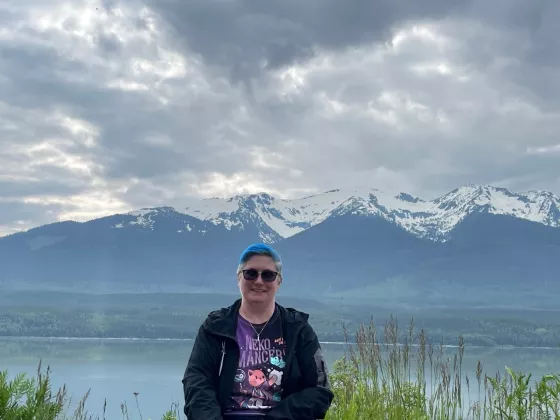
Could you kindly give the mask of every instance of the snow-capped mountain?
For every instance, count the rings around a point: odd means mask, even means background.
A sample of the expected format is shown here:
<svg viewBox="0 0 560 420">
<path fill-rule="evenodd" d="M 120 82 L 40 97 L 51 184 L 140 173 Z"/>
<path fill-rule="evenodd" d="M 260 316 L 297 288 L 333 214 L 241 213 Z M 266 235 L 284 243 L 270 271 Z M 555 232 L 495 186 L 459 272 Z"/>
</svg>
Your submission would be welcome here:
<svg viewBox="0 0 560 420">
<path fill-rule="evenodd" d="M 265 193 L 249 195 L 240 195 L 226 199 L 216 198 L 194 201 L 185 208 L 176 210 L 168 208 L 144 209 L 127 214 L 137 218 L 127 223 L 152 228 L 157 215 L 170 211 L 190 216 L 198 220 L 231 229 L 258 229 L 260 238 L 266 242 L 273 243 L 292 236 L 320 223 L 333 216 L 351 214 L 379 216 L 397 225 L 418 237 L 444 242 L 448 239 L 451 231 L 470 214 L 480 212 L 509 216 L 539 223 L 552 227 L 560 227 L 560 199 L 550 192 L 538 191 L 515 193 L 501 187 L 468 185 L 454 190 L 439 198 L 429 201 L 403 193 L 392 195 L 376 189 L 337 189 L 298 199 L 279 199 Z M 125 227 L 122 222 L 113 227 Z M 183 230 L 188 231 L 191 227 L 187 224 Z"/>
<path fill-rule="evenodd" d="M 179 234 L 193 232 L 203 236 L 217 228 L 224 228 L 229 231 L 257 231 L 260 238 L 267 243 L 275 243 L 284 238 L 266 224 L 255 209 L 253 201 L 249 198 L 244 203 L 240 203 L 237 209 L 231 211 L 218 220 L 213 218 L 201 217 L 197 214 L 182 213 L 171 207 L 144 208 L 121 215 L 110 216 L 109 219 L 116 222 L 111 225 L 112 229 L 134 228 L 153 230 L 171 230 Z"/>
<path fill-rule="evenodd" d="M 411 303 L 430 300 L 436 304 L 443 301 L 485 302 L 508 299 L 511 304 L 537 305 L 548 299 L 556 302 L 560 294 L 556 261 L 560 252 L 560 199 L 547 192 L 514 193 L 500 188 L 471 185 L 462 187 L 434 200 L 428 201 L 404 193 L 390 194 L 375 189 L 355 190 L 334 190 L 295 200 L 287 200 L 260 194 L 193 201 L 183 208 L 161 207 L 113 215 L 85 222 L 59 222 L 0 238 L 0 293 L 4 290 L 61 290 L 97 293 L 116 292 L 170 292 L 215 291 L 236 293 L 235 271 L 239 252 L 250 243 L 260 240 L 273 243 L 286 261 L 284 293 L 299 296 L 350 292 L 361 299 L 377 298 L 385 302 L 389 295 L 401 303 L 406 289 Z"/>
</svg>

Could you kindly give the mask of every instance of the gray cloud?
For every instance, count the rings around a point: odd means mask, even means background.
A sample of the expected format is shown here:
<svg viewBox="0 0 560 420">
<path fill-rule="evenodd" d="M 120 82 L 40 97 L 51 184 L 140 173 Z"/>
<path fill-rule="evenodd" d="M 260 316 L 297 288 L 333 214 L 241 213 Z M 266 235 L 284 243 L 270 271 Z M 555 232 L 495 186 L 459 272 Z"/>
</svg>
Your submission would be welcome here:
<svg viewBox="0 0 560 420">
<path fill-rule="evenodd" d="M 245 0 L 233 2 L 215 0 L 204 2 L 175 0 L 171 1 L 150 0 L 149 4 L 169 22 L 187 48 L 203 55 L 208 62 L 229 68 L 233 80 L 245 80 L 258 74 L 263 70 L 277 68 L 307 59 L 314 55 L 317 48 L 340 49 L 366 42 L 381 41 L 386 37 L 394 24 L 410 19 L 435 18 L 443 17 L 452 11 L 462 10 L 458 1 L 440 0 L 423 1 L 361 0 L 342 2 L 335 0 L 286 1 L 258 2 Z"/>
<path fill-rule="evenodd" d="M 52 216 L 49 216 L 49 213 L 55 213 L 61 210 L 58 205 L 45 206 L 37 204 L 23 203 L 18 202 L 12 203 L 6 203 L 0 202 L 0 211 L 4 216 L 4 223 L 14 226 L 18 231 L 18 226 L 29 228 L 37 223 L 48 222 Z"/>
<path fill-rule="evenodd" d="M 430 198 L 465 183 L 494 183 L 514 189 L 547 189 L 560 194 L 560 140 L 560 78 L 557 74 L 560 47 L 556 31 L 560 8 L 556 1 L 490 3 L 477 0 L 466 2 L 444 0 L 414 1 L 341 1 L 330 0 L 249 2 L 156 0 L 77 2 L 70 9 L 61 2 L 22 1 L 0 7 L 0 159 L 0 234 L 64 218 L 84 219 L 145 206 L 180 205 L 186 197 L 224 195 L 263 190 L 288 197 L 339 187 L 363 185 L 406 192 Z"/>
</svg>

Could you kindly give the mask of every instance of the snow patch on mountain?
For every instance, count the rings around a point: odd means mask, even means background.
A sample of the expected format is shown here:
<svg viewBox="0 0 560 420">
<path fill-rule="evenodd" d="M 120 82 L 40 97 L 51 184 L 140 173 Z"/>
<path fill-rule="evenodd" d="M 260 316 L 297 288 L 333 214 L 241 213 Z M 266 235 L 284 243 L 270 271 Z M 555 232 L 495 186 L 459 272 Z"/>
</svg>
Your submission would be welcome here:
<svg viewBox="0 0 560 420">
<path fill-rule="evenodd" d="M 560 199 L 553 194 L 546 192 L 532 191 L 525 193 L 514 193 L 504 188 L 499 188 L 488 186 L 467 185 L 457 189 L 433 201 L 436 206 L 434 210 L 434 216 L 438 217 L 439 210 L 440 228 L 444 234 L 454 228 L 464 217 L 474 212 L 485 212 L 498 215 L 507 215 L 526 220 L 547 225 L 553 227 L 560 227 Z"/>
<path fill-rule="evenodd" d="M 199 219 L 177 211 L 172 207 L 166 207 L 144 208 L 123 214 L 118 214 L 110 217 L 114 222 L 110 227 L 116 229 L 124 229 L 128 227 L 153 230 L 160 230 L 162 226 L 166 229 L 171 227 L 177 233 L 186 233 L 194 230 L 200 233 L 204 233 L 203 228 L 204 223 Z"/>
<path fill-rule="evenodd" d="M 146 228 L 153 230 L 155 222 L 155 218 L 159 215 L 166 213 L 174 212 L 175 210 L 169 207 L 163 207 L 159 208 L 144 208 L 127 213 L 128 217 L 129 215 L 137 218 L 128 222 L 129 225 L 137 225 L 141 227 Z M 123 224 L 121 221 L 121 228 Z"/>
<path fill-rule="evenodd" d="M 486 186 L 466 185 L 434 200 L 427 201 L 406 193 L 392 194 L 375 189 L 336 189 L 297 199 L 278 199 L 265 193 L 241 195 L 224 199 L 216 198 L 194 201 L 185 209 L 185 213 L 199 219 L 222 225 L 230 230 L 234 225 L 242 228 L 248 224 L 262 223 L 282 238 L 290 237 L 333 216 L 348 214 L 383 217 L 417 236 L 444 241 L 451 230 L 467 216 L 475 212 L 487 212 L 493 214 L 508 215 L 555 227 L 560 227 L 560 201 L 552 192 L 532 191 L 525 193 L 513 193 L 504 188 Z M 271 241 L 270 234 L 260 236 Z"/>
</svg>

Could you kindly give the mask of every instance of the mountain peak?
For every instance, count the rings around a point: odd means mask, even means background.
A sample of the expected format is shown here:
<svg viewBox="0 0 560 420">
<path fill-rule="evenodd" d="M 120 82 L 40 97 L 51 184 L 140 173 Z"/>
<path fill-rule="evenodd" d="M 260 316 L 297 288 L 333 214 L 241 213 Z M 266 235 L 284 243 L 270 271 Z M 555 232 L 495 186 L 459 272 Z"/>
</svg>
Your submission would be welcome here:
<svg viewBox="0 0 560 420">
<path fill-rule="evenodd" d="M 148 214 L 166 213 L 175 212 L 176 212 L 175 208 L 168 206 L 161 206 L 163 207 L 159 207 L 143 208 L 139 209 L 128 212 L 126 215 L 133 216 L 138 216 L 142 217 Z"/>
</svg>

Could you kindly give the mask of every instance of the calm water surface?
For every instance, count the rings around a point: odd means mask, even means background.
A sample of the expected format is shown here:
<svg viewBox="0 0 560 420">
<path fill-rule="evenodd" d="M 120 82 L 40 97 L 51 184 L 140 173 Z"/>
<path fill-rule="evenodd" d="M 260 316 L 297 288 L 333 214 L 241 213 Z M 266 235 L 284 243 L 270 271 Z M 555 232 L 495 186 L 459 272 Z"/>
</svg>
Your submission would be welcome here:
<svg viewBox="0 0 560 420">
<path fill-rule="evenodd" d="M 107 420 L 122 418 L 120 403 L 127 402 L 132 419 L 140 419 L 133 393 L 138 392 L 138 401 L 144 419 L 160 419 L 163 413 L 175 403 L 182 404 L 183 400 L 181 379 L 192 347 L 193 341 L 141 340 L 6 338 L 0 338 L 0 370 L 8 369 L 10 378 L 21 371 L 35 376 L 39 361 L 42 357 L 43 367 L 51 366 L 53 386 L 57 388 L 65 384 L 76 399 L 91 389 L 87 407 L 90 412 L 101 414 L 105 397 L 107 399 Z M 469 375 L 472 385 L 475 381 L 476 361 L 481 360 L 487 375 L 493 375 L 499 371 L 503 373 L 506 365 L 516 370 L 531 372 L 538 378 L 545 373 L 560 372 L 560 349 L 511 349 L 466 347 L 463 361 L 463 373 Z M 329 366 L 344 355 L 345 345 L 326 342 L 323 347 Z M 451 356 L 457 351 L 453 348 L 448 348 Z"/>
</svg>

